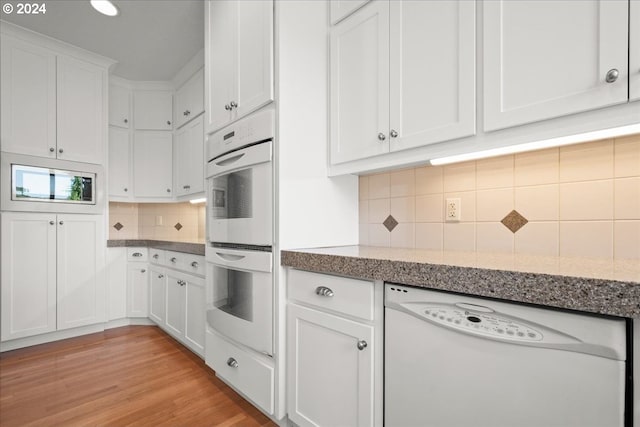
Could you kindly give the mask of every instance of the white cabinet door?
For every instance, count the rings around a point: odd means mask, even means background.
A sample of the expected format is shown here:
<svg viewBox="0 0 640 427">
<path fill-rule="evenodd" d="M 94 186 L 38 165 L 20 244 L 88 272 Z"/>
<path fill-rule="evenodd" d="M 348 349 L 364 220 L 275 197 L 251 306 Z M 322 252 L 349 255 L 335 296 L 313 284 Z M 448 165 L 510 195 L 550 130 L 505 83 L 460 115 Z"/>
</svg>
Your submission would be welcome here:
<svg viewBox="0 0 640 427">
<path fill-rule="evenodd" d="M 103 322 L 105 318 L 105 254 L 106 240 L 103 233 L 104 227 L 103 217 L 98 215 L 66 214 L 57 216 L 57 329 L 60 330 Z"/>
<path fill-rule="evenodd" d="M 232 113 L 229 104 L 235 93 L 235 66 L 236 62 L 235 41 L 237 1 L 233 0 L 206 1 L 205 8 L 206 17 L 205 34 L 205 99 L 206 133 L 210 133 L 222 127 L 231 121 Z"/>
<path fill-rule="evenodd" d="M 146 263 L 130 262 L 127 267 L 127 286 L 128 290 L 127 295 L 127 317 L 148 317 L 148 296 L 149 278 L 148 267 Z"/>
<path fill-rule="evenodd" d="M 149 317 L 159 325 L 164 325 L 166 313 L 166 286 L 167 280 L 165 276 L 164 269 L 156 266 L 150 266 L 150 283 L 149 306 Z"/>
<path fill-rule="evenodd" d="M 185 290 L 185 302 L 186 320 L 184 332 L 184 337 L 187 345 L 200 355 L 204 354 L 206 322 L 205 317 L 205 283 L 204 279 L 184 275 L 182 279 L 186 281 Z"/>
<path fill-rule="evenodd" d="M 577 1 L 505 1 L 489 0 L 484 2 L 484 40 L 483 44 L 484 78 L 484 130 L 494 130 L 594 109 L 627 101 L 628 61 L 628 2 L 605 0 Z M 607 84 L 606 75 L 614 70 L 619 71 L 616 81 Z"/>
<path fill-rule="evenodd" d="M 167 272 L 167 301 L 166 322 L 166 326 L 169 331 L 179 337 L 183 337 L 185 328 L 185 297 L 186 293 L 185 289 L 186 283 L 181 274 Z"/>
<path fill-rule="evenodd" d="M 109 175 L 109 196 L 118 198 L 118 200 L 131 198 L 133 194 L 131 179 L 131 166 L 130 162 L 131 156 L 130 133 L 129 130 L 111 126 L 109 129 L 109 163 L 108 167 Z"/>
<path fill-rule="evenodd" d="M 367 3 L 372 0 L 330 0 L 330 8 L 331 24 L 334 25 L 351 14 L 358 9 Z"/>
<path fill-rule="evenodd" d="M 172 135 L 170 132 L 152 131 L 136 131 L 134 137 L 133 164 L 134 188 L 136 197 L 159 198 L 171 198 L 173 184 L 172 165 L 173 161 L 172 156 Z"/>
<path fill-rule="evenodd" d="M 331 163 L 336 164 L 389 152 L 389 22 L 389 1 L 375 1 L 358 11 L 348 19 L 331 28 L 330 42 L 331 46 L 331 87 L 330 91 L 331 119 Z"/>
<path fill-rule="evenodd" d="M 395 151 L 467 136 L 475 134 L 475 2 L 454 0 L 432 1 L 390 1 L 390 150 Z"/>
<path fill-rule="evenodd" d="M 134 128 L 140 130 L 172 130 L 173 110 L 173 94 L 169 91 L 152 91 L 140 90 L 134 92 Z"/>
<path fill-rule="evenodd" d="M 130 128 L 131 116 L 131 91 L 127 88 L 118 85 L 112 84 L 109 89 L 109 125 L 124 128 Z"/>
<path fill-rule="evenodd" d="M 236 95 L 230 100 L 236 103 L 234 119 L 239 119 L 267 104 L 273 100 L 273 37 L 273 0 L 243 0 L 236 2 L 237 11 L 236 34 L 237 38 L 236 47 Z"/>
<path fill-rule="evenodd" d="M 640 0 L 630 0 L 630 16 L 629 61 L 629 100 L 640 100 Z"/>
<path fill-rule="evenodd" d="M 179 196 L 199 193 L 204 191 L 204 142 L 203 119 L 200 117 L 176 131 L 175 155 L 176 193 Z"/>
<path fill-rule="evenodd" d="M 177 129 L 199 115 L 204 109 L 204 69 L 200 69 L 181 87 L 176 92 L 176 116 L 175 123 Z"/>
<path fill-rule="evenodd" d="M 108 321 L 112 320 L 125 318 L 127 314 L 127 253 L 126 248 L 122 247 L 107 248 L 106 263 L 106 290 L 107 298 L 106 317 Z"/>
<path fill-rule="evenodd" d="M 57 59 L 57 158 L 61 159 L 82 162 L 102 164 L 104 156 L 104 140 L 106 129 L 104 106 L 104 85 L 106 77 L 103 69 L 85 62 L 60 55 Z"/>
<path fill-rule="evenodd" d="M 373 340 L 373 327 L 289 303 L 287 336 L 288 356 L 288 413 L 291 420 L 300 426 L 371 426 L 374 422 L 373 356 L 376 345 Z"/>
<path fill-rule="evenodd" d="M 5 341 L 50 332 L 56 330 L 56 214 L 12 213 L 3 212 L 1 216 L 1 298 L 1 340 Z"/>
<path fill-rule="evenodd" d="M 0 69 L 1 93 L 0 102 L 1 116 L 0 129 L 1 151 L 52 158 L 56 158 L 56 56 L 48 50 L 18 40 L 3 34 L 0 43 L 1 64 Z"/>
</svg>

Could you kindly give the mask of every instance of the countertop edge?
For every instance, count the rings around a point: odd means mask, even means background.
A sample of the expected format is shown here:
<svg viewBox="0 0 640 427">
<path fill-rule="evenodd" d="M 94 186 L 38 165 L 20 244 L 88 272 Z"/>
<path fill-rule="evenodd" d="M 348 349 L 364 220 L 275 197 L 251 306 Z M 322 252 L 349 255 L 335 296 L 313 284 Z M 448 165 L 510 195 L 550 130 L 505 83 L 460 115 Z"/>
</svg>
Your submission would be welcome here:
<svg viewBox="0 0 640 427">
<path fill-rule="evenodd" d="M 168 250 L 196 255 L 205 255 L 205 243 L 178 242 L 157 240 L 139 239 L 124 239 L 114 240 L 109 239 L 107 242 L 107 248 L 118 247 L 146 247 L 164 250 Z"/>
</svg>

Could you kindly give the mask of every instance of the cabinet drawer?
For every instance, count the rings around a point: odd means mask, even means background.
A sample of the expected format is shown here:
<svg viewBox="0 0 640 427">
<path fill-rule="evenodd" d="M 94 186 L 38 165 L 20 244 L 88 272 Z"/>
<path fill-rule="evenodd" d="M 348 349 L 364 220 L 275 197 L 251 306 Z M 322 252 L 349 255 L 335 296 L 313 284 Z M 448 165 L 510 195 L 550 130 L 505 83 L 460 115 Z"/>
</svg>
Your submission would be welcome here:
<svg viewBox="0 0 640 427">
<path fill-rule="evenodd" d="M 146 248 L 127 248 L 127 260 L 129 261 L 142 262 L 147 262 L 148 260 L 148 249 Z"/>
<path fill-rule="evenodd" d="M 274 378 L 274 368 L 259 358 L 226 340 L 214 332 L 207 330 L 206 335 L 206 363 L 215 371 L 217 375 L 225 380 L 251 400 L 255 404 L 269 414 L 274 414 L 273 382 Z"/>
<path fill-rule="evenodd" d="M 184 264 L 180 268 L 186 272 L 196 275 L 203 276 L 205 275 L 205 257 L 203 256 L 188 254 L 183 254 Z"/>
<path fill-rule="evenodd" d="M 374 312 L 374 289 L 373 282 L 291 269 L 288 275 L 288 296 L 289 300 L 296 300 L 320 308 L 368 320 L 373 320 Z"/>
<path fill-rule="evenodd" d="M 164 250 L 155 249 L 150 247 L 149 252 L 149 258 L 151 263 L 154 264 L 161 265 L 165 265 L 166 259 L 166 255 Z"/>
</svg>

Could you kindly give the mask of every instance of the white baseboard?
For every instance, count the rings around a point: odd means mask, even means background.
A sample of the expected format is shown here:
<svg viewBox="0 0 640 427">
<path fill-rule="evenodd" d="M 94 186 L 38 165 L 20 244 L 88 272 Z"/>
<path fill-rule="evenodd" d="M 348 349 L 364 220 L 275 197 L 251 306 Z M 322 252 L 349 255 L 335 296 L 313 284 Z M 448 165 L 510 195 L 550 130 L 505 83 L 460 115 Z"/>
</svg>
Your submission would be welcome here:
<svg viewBox="0 0 640 427">
<path fill-rule="evenodd" d="M 0 343 L 0 352 L 8 351 L 22 348 L 46 343 L 75 337 L 104 331 L 105 327 L 105 323 L 100 323 L 98 324 L 91 325 L 65 330 L 59 331 L 28 337 L 8 341 Z"/>
</svg>

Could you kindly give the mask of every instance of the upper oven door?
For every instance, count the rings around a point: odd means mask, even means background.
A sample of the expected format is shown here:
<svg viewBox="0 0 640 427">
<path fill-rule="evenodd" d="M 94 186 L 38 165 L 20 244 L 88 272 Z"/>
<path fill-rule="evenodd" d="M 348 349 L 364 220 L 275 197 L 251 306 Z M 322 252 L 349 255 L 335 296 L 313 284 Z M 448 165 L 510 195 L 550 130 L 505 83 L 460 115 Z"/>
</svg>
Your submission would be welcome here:
<svg viewBox="0 0 640 427">
<path fill-rule="evenodd" d="M 207 168 L 209 178 L 207 183 L 208 197 L 208 225 L 209 241 L 266 246 L 272 246 L 272 166 L 271 141 L 268 141 L 226 154 L 210 161 Z"/>
</svg>

